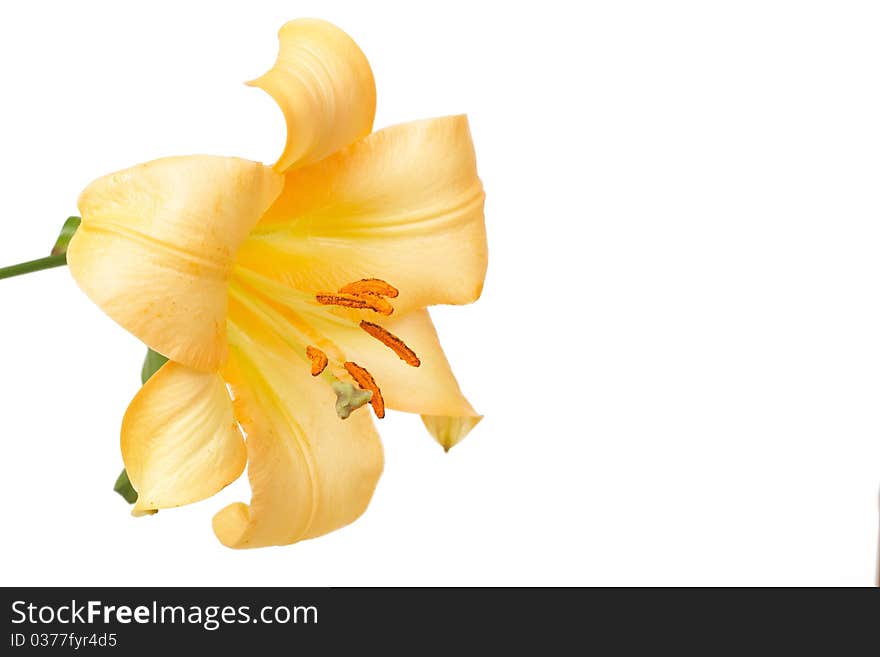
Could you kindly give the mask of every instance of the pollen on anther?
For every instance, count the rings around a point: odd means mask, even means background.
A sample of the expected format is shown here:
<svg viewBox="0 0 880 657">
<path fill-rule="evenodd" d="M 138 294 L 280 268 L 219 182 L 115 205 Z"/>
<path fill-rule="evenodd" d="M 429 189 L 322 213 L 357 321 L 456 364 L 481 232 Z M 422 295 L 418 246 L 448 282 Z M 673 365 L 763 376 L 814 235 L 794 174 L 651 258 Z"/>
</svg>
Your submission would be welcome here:
<svg viewBox="0 0 880 657">
<path fill-rule="evenodd" d="M 378 419 L 384 418 L 385 414 L 384 400 L 379 388 L 371 374 L 364 368 L 351 361 L 345 361 L 344 367 L 361 389 L 368 390 L 373 393 L 370 402 Z"/>
<path fill-rule="evenodd" d="M 383 280 L 376 278 L 368 278 L 353 282 L 341 287 L 338 291 L 344 294 L 374 294 L 390 298 L 396 298 L 399 293 L 398 289 Z"/>
<path fill-rule="evenodd" d="M 306 354 L 311 362 L 311 376 L 319 376 L 324 370 L 328 363 L 328 357 L 324 352 L 317 348 L 309 345 L 306 350 Z"/>
<path fill-rule="evenodd" d="M 364 331 L 390 348 L 399 358 L 412 367 L 420 367 L 420 360 L 413 350 L 399 338 L 380 325 L 365 321 L 361 321 L 360 326 Z"/>
<path fill-rule="evenodd" d="M 377 294 L 368 292 L 359 294 L 358 297 L 364 300 L 368 305 L 371 310 L 383 315 L 390 316 L 394 311 L 392 304 L 385 298 Z"/>
<path fill-rule="evenodd" d="M 359 309 L 369 309 L 367 301 L 357 296 L 348 294 L 340 294 L 320 293 L 316 295 L 316 300 L 323 305 L 335 305 Z"/>
<path fill-rule="evenodd" d="M 354 294 L 342 294 L 320 293 L 315 297 L 318 302 L 323 305 L 333 305 L 346 307 L 356 309 L 368 309 L 383 315 L 391 315 L 393 312 L 393 308 L 390 303 L 384 298 L 378 295 L 372 293 Z"/>
</svg>

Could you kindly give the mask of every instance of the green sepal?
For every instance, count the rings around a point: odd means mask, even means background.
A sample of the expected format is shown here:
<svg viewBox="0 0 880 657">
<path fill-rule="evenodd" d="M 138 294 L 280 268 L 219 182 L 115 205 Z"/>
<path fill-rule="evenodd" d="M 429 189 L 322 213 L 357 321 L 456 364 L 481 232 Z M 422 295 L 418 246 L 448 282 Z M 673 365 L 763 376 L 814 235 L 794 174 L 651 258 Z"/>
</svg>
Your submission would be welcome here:
<svg viewBox="0 0 880 657">
<path fill-rule="evenodd" d="M 80 217 L 76 216 L 70 216 L 63 225 L 60 233 L 51 251 L 53 256 L 66 254 L 68 246 L 73 236 L 81 223 Z"/>
<path fill-rule="evenodd" d="M 142 368 L 141 375 L 142 383 L 146 383 L 152 376 L 157 371 L 168 361 L 168 358 L 150 349 L 148 349 Z"/>
<path fill-rule="evenodd" d="M 125 469 L 123 469 L 116 481 L 113 490 L 121 496 L 130 504 L 135 504 L 138 498 L 138 494 L 132 486 Z"/>
</svg>

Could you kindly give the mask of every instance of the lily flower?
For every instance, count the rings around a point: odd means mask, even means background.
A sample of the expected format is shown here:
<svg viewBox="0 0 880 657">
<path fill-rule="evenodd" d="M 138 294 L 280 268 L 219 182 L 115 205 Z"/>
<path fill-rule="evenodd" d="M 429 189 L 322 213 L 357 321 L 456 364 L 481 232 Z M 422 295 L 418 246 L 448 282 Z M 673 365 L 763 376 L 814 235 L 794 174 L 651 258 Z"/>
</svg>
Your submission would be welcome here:
<svg viewBox="0 0 880 657">
<path fill-rule="evenodd" d="M 160 159 L 105 176 L 88 185 L 79 200 L 82 223 L 67 250 L 69 269 L 83 291 L 109 316 L 169 361 L 140 389 L 125 414 L 121 432 L 122 457 L 138 498 L 134 513 L 148 513 L 205 499 L 237 479 L 247 465 L 252 494 L 250 504 L 235 503 L 218 512 L 212 524 L 220 542 L 235 549 L 287 544 L 324 534 L 352 522 L 366 509 L 383 467 L 383 450 L 366 402 L 380 419 L 387 408 L 421 414 L 430 433 L 448 450 L 481 419 L 459 390 L 425 307 L 436 304 L 466 304 L 480 297 L 487 263 L 482 189 L 466 117 L 454 116 L 407 123 L 372 132 L 376 98 L 373 74 L 365 56 L 350 37 L 329 22 L 296 19 L 279 30 L 280 51 L 272 69 L 250 84 L 266 90 L 282 109 L 288 132 L 283 153 L 273 167 L 239 158 L 198 155 Z"/>
</svg>

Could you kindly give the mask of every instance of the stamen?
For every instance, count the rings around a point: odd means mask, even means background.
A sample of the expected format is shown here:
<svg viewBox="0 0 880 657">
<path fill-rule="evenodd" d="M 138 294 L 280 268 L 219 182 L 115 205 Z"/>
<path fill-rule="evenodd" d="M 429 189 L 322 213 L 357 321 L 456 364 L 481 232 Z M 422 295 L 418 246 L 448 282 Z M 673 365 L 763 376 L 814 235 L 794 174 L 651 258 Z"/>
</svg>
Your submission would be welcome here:
<svg viewBox="0 0 880 657">
<path fill-rule="evenodd" d="M 366 301 L 371 309 L 380 314 L 390 316 L 394 311 L 392 304 L 386 299 L 378 294 L 370 293 L 363 293 L 358 296 Z"/>
<path fill-rule="evenodd" d="M 311 361 L 311 376 L 319 376 L 324 370 L 328 363 L 328 357 L 323 351 L 313 346 L 308 346 L 306 349 L 306 354 Z"/>
<path fill-rule="evenodd" d="M 355 363 L 350 361 L 345 361 L 344 367 L 361 389 L 370 391 L 372 395 L 370 402 L 378 419 L 384 418 L 385 414 L 384 400 L 379 388 L 371 374 L 365 369 Z"/>
<path fill-rule="evenodd" d="M 373 278 L 363 279 L 348 284 L 338 289 L 339 293 L 359 295 L 362 294 L 374 294 L 391 298 L 397 298 L 399 291 L 395 287 L 380 279 Z"/>
<path fill-rule="evenodd" d="M 413 350 L 408 347 L 402 340 L 388 331 L 382 326 L 366 321 L 360 321 L 360 327 L 370 335 L 389 347 L 402 360 L 412 367 L 420 367 L 420 360 Z"/>
<path fill-rule="evenodd" d="M 391 315 L 394 309 L 389 302 L 378 295 L 368 294 L 359 295 L 347 294 L 320 293 L 316 295 L 316 300 L 323 305 L 334 305 L 347 307 L 357 309 L 368 309 L 383 315 Z"/>
<path fill-rule="evenodd" d="M 368 308 L 367 302 L 363 299 L 354 295 L 346 295 L 323 293 L 316 294 L 316 300 L 323 305 L 336 305 L 360 309 L 364 309 Z"/>
</svg>

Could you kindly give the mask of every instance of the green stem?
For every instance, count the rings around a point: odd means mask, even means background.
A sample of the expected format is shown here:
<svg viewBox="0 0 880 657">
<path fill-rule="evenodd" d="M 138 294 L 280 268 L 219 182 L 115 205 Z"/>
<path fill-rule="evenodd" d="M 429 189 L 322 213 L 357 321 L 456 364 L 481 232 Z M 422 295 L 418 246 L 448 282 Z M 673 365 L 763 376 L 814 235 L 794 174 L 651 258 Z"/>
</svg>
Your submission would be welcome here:
<svg viewBox="0 0 880 657">
<path fill-rule="evenodd" d="M 3 279 L 47 269 L 63 266 L 67 265 L 66 254 L 62 253 L 6 267 L 0 268 L 0 279 Z"/>
</svg>

